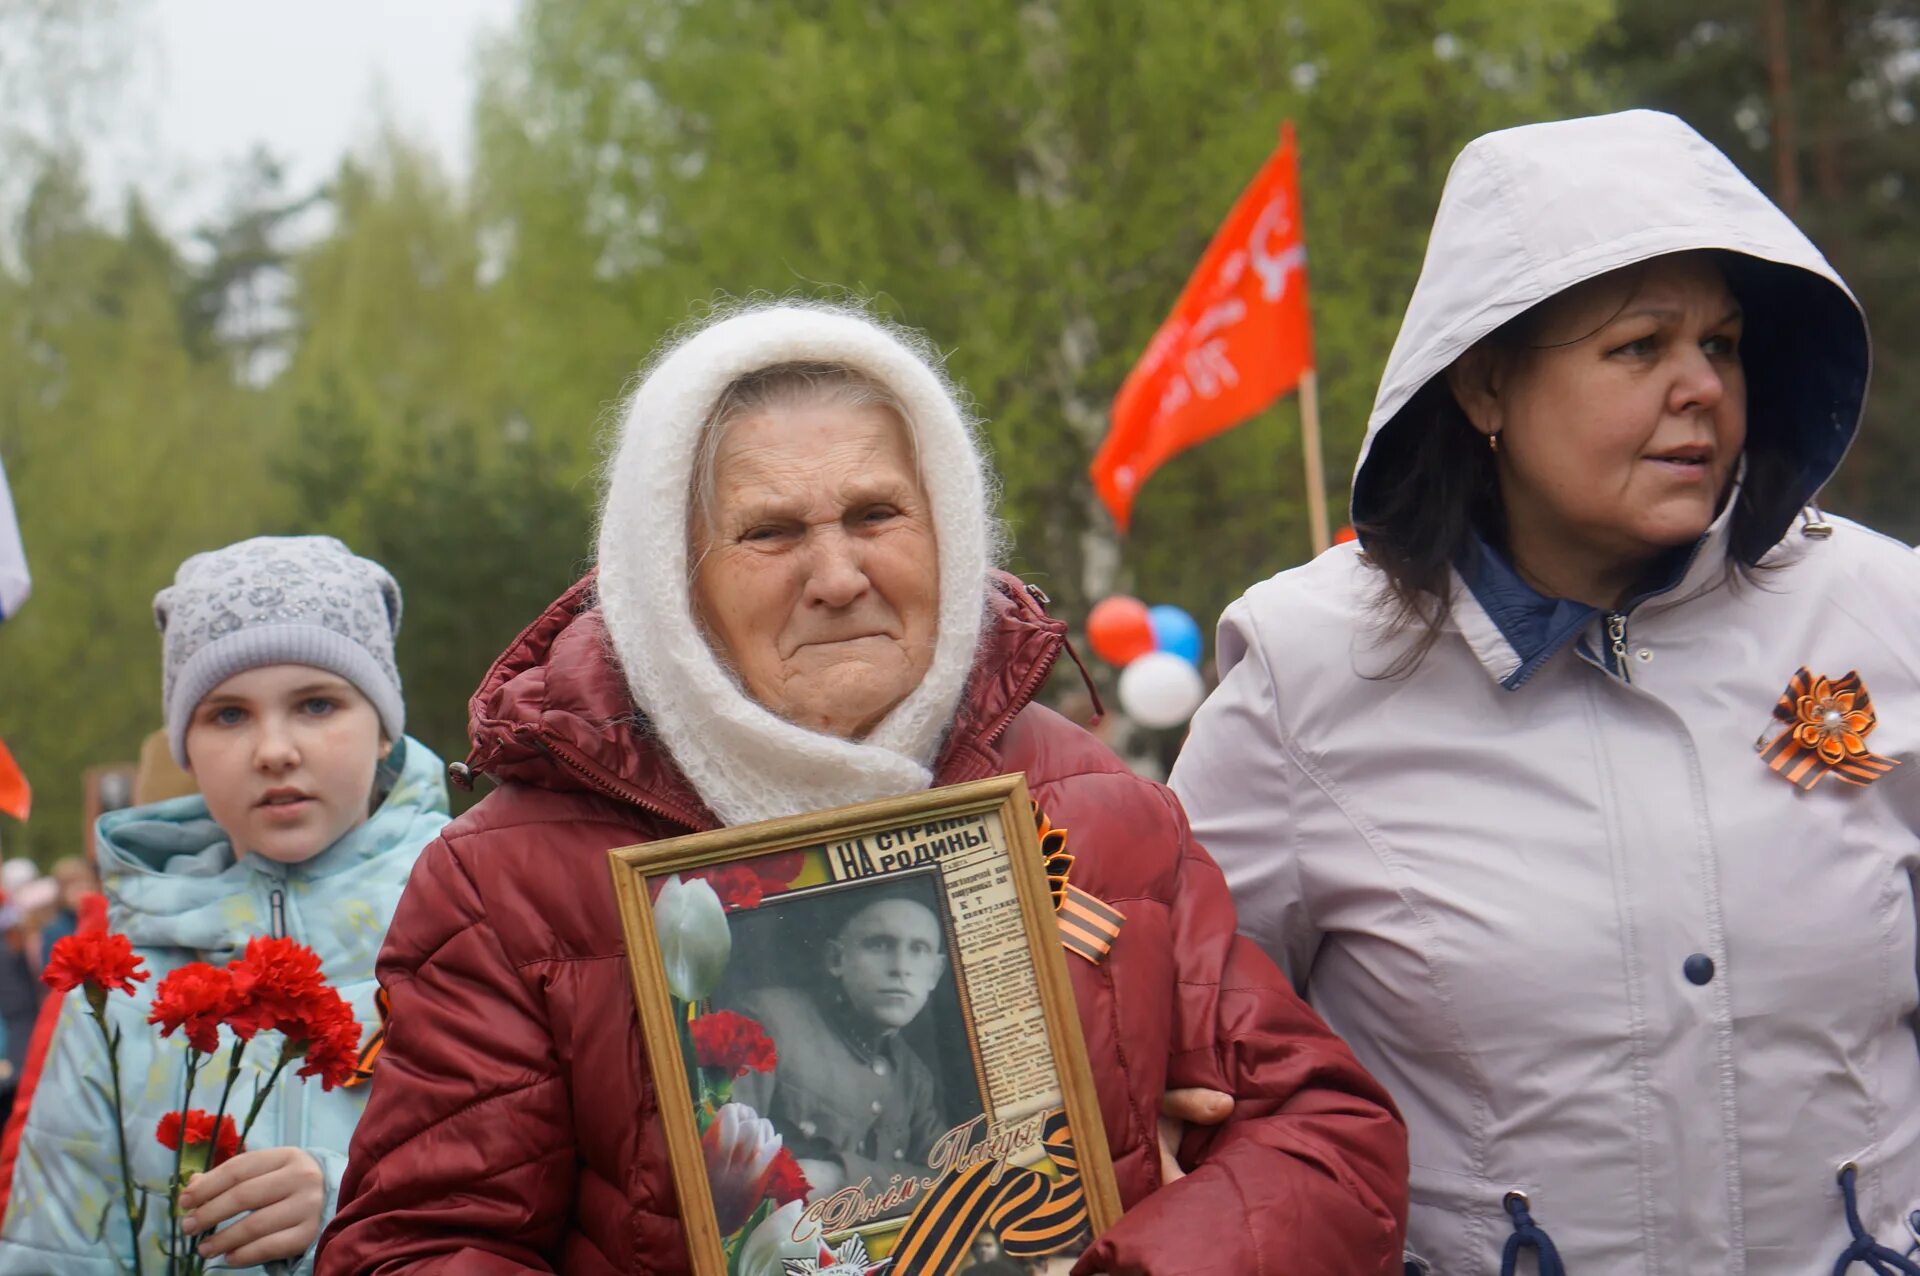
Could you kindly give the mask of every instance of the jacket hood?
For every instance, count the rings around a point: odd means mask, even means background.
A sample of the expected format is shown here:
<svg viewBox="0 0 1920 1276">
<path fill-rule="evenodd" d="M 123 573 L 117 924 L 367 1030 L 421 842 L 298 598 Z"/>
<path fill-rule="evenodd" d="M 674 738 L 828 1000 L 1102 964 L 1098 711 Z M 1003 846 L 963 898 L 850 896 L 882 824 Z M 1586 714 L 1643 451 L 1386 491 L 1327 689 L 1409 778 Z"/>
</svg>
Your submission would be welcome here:
<svg viewBox="0 0 1920 1276">
<path fill-rule="evenodd" d="M 304 882 L 347 875 L 399 846 L 418 851 L 448 819 L 448 801 L 442 760 L 415 738 L 403 738 L 400 774 L 377 811 L 310 861 L 286 866 L 249 854 L 236 857 L 226 834 L 210 815 L 204 798 L 197 794 L 104 814 L 97 823 L 96 854 L 115 929 L 127 934 L 135 946 L 183 948 L 207 953 L 231 949 L 255 932 L 249 884 L 255 874 Z"/>
<path fill-rule="evenodd" d="M 1788 435 L 1805 503 L 1830 479 L 1857 430 L 1867 385 L 1871 349 L 1864 316 L 1843 280 L 1802 232 L 1718 150 L 1676 116 L 1637 109 L 1611 115 L 1524 126 L 1483 135 L 1465 147 L 1448 174 L 1420 275 L 1383 376 L 1355 474 L 1352 513 L 1356 526 L 1369 521 L 1380 493 L 1405 463 L 1407 432 L 1429 425 L 1415 406 L 1418 393 L 1475 343 L 1541 301 L 1606 272 L 1673 253 L 1716 249 L 1739 255 L 1728 280 L 1748 316 L 1742 354 L 1747 371 L 1750 431 L 1760 428 L 1762 413 Z"/>
<path fill-rule="evenodd" d="M 547 609 L 499 656 L 469 704 L 473 751 L 466 766 L 501 782 L 525 783 L 553 790 L 595 793 L 637 805 L 688 829 L 703 830 L 721 826 L 658 741 L 628 688 L 595 597 L 595 577 L 590 573 Z M 1066 624 L 1047 615 L 1038 592 L 1007 573 L 995 572 L 989 577 L 986 619 L 974 665 L 935 766 L 935 784 L 989 774 L 993 742 L 1044 681 L 1065 645 Z"/>
</svg>

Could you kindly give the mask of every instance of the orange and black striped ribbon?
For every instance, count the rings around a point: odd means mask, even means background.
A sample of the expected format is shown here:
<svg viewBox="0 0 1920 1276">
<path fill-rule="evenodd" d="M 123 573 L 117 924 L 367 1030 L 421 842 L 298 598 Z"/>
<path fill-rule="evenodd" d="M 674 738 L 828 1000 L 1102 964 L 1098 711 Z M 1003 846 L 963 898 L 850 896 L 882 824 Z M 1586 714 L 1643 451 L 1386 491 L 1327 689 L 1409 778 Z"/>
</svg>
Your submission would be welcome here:
<svg viewBox="0 0 1920 1276">
<path fill-rule="evenodd" d="M 375 1003 L 379 1018 L 378 1026 L 362 1046 L 356 1060 L 353 1076 L 343 1084 L 350 1087 L 362 1084 L 371 1079 L 374 1066 L 383 1049 L 391 1014 L 389 997 L 385 987 L 376 990 Z"/>
<path fill-rule="evenodd" d="M 1809 667 L 1799 669 L 1777 703 L 1773 716 L 1787 727 L 1760 754 L 1771 769 L 1804 791 L 1811 791 L 1822 779 L 1832 776 L 1847 784 L 1864 787 L 1892 770 L 1899 762 L 1869 752 L 1847 755 L 1837 762 L 1830 762 L 1795 738 L 1795 729 L 1801 722 L 1798 702 L 1812 694 L 1816 680 Z M 1871 699 L 1856 670 L 1829 684 L 1833 693 L 1852 693 L 1854 712 L 1873 715 Z"/>
<path fill-rule="evenodd" d="M 1054 828 L 1035 802 L 1033 810 L 1062 944 L 1069 951 L 1097 964 L 1107 956 L 1125 921 L 1124 915 L 1092 894 L 1069 882 L 1074 857 L 1067 849 L 1067 830 Z"/>
<path fill-rule="evenodd" d="M 1059 1171 L 1058 1177 L 994 1162 L 976 1164 L 944 1178 L 920 1204 L 907 1221 L 890 1256 L 889 1271 L 906 1276 L 948 1276 L 959 1269 L 980 1230 L 990 1227 L 1008 1257 L 1019 1261 L 1068 1251 L 1087 1234 L 1088 1212 L 1066 1113 L 1059 1109 L 1050 1114 L 1044 1128 L 1043 1146 Z"/>
<path fill-rule="evenodd" d="M 1063 946 L 1069 951 L 1097 964 L 1107 956 L 1125 921 L 1124 916 L 1101 900 L 1076 886 L 1070 884 L 1066 887 L 1065 900 L 1058 910 L 1057 920 Z"/>
</svg>

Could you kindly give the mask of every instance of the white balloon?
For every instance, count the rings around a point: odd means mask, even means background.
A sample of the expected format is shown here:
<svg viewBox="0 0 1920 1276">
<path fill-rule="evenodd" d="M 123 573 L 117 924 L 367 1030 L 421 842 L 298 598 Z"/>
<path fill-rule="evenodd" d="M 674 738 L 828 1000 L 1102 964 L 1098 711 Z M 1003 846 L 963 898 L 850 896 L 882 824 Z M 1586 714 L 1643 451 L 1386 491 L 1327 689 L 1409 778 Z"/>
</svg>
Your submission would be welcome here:
<svg viewBox="0 0 1920 1276">
<path fill-rule="evenodd" d="M 1127 665 L 1120 675 L 1118 689 L 1121 706 L 1128 715 L 1144 726 L 1155 728 L 1173 727 L 1187 722 L 1205 697 L 1205 686 L 1199 671 L 1181 656 L 1168 652 L 1153 652 L 1139 657 Z"/>
</svg>

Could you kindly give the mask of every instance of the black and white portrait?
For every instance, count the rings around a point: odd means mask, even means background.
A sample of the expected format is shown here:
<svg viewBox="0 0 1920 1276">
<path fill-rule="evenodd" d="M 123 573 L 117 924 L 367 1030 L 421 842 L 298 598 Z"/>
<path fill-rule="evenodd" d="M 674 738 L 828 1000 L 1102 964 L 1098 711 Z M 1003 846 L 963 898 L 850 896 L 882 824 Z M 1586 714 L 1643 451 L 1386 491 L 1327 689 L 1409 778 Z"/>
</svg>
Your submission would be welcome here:
<svg viewBox="0 0 1920 1276">
<path fill-rule="evenodd" d="M 779 1058 L 773 1071 L 740 1077 L 732 1097 L 769 1119 L 806 1174 L 816 1201 L 851 1186 L 879 1196 L 895 1176 L 926 1175 L 929 1151 L 945 1132 L 981 1114 L 981 1098 L 952 969 L 950 921 L 935 872 L 921 872 L 803 892 L 731 915 L 735 954 L 715 1003 L 756 1019 L 772 1039 Z"/>
</svg>

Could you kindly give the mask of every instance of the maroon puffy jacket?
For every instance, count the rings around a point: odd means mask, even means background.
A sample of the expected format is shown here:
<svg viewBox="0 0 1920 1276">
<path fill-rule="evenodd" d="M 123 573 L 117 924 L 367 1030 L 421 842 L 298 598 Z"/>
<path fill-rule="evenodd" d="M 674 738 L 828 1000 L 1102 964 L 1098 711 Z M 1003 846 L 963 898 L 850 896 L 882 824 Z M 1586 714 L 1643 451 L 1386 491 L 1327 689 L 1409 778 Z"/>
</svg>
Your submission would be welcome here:
<svg viewBox="0 0 1920 1276">
<path fill-rule="evenodd" d="M 716 822 L 662 750 L 635 728 L 635 710 L 584 580 L 523 633 L 494 666 L 472 702 L 473 767 L 500 785 L 422 854 L 393 923 L 377 970 L 392 1000 L 391 1029 L 319 1262 L 319 1274 L 685 1273 L 689 1269 L 607 867 L 608 849 L 713 827 Z M 1064 646 L 1064 632 L 1012 578 L 999 578 L 981 655 L 936 771 L 942 785 L 1020 770 L 1052 824 L 1067 831 L 1075 881 L 1126 914 L 1126 925 L 1104 964 L 1068 960 L 1126 1214 L 1074 1270 L 1159 1276 L 1358 1276 L 1399 1271 L 1407 1165 L 1404 1128 L 1386 1095 L 1257 948 L 1239 937 L 1225 883 L 1166 789 L 1135 777 L 1093 737 L 1030 700 Z M 1168 1086 L 1214 1087 L 1237 1097 L 1232 1119 L 1182 1148 L 1192 1172 L 1162 1190 L 1155 1141 L 1158 1102 Z"/>
</svg>

